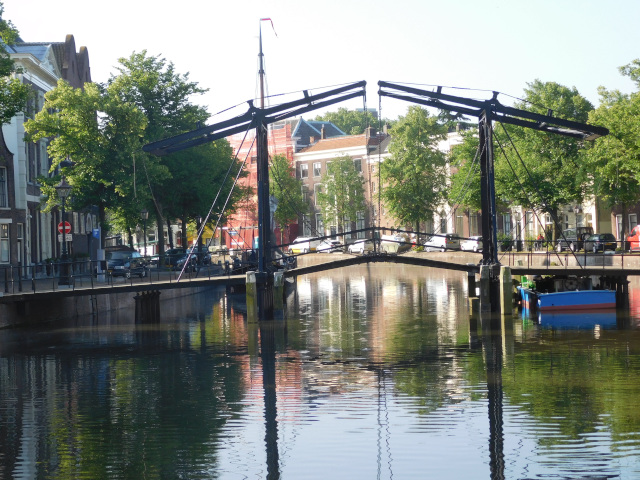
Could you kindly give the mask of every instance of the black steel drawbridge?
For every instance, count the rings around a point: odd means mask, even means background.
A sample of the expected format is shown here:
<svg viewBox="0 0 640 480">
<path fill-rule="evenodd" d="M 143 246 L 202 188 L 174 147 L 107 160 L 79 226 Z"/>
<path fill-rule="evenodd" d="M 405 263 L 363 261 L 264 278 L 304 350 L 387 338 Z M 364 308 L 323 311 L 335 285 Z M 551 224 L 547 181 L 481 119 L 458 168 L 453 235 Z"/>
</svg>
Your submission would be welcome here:
<svg viewBox="0 0 640 480">
<path fill-rule="evenodd" d="M 257 279 L 259 295 L 264 295 L 265 301 L 259 301 L 259 318 L 267 318 L 270 314 L 269 288 L 272 282 L 271 275 L 273 246 L 270 215 L 267 128 L 270 124 L 357 97 L 365 97 L 365 80 L 317 94 L 311 95 L 305 90 L 303 98 L 274 107 L 257 107 L 249 100 L 249 110 L 241 116 L 143 146 L 143 151 L 156 155 L 166 155 L 252 129 L 256 129 L 258 182 L 258 268 Z M 591 140 L 608 134 L 608 129 L 553 117 L 552 112 L 545 115 L 505 106 L 498 101 L 496 91 L 490 100 L 479 100 L 444 94 L 441 87 L 431 91 L 380 81 L 379 86 L 379 95 L 479 118 L 479 139 L 481 147 L 480 165 L 481 169 L 481 196 L 483 247 L 482 265 L 499 266 L 497 235 L 492 128 L 492 122 L 496 121 L 585 140 Z"/>
</svg>

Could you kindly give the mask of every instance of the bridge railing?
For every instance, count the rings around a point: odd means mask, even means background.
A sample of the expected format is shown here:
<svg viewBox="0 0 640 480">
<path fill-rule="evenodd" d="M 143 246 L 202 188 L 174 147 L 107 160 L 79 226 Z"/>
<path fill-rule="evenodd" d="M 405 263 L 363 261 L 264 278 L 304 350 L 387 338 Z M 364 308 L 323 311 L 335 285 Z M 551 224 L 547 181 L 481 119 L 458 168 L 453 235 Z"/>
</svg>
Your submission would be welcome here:
<svg viewBox="0 0 640 480">
<path fill-rule="evenodd" d="M 128 276 L 125 270 L 107 270 L 105 261 L 93 261 L 88 259 L 51 262 L 33 265 L 12 265 L 0 266 L 0 294 L 16 294 L 28 292 L 47 292 L 63 289 L 90 289 L 95 287 L 114 286 L 125 284 L 134 284 L 178 281 L 181 271 L 159 266 L 150 262 L 150 256 L 144 263 L 144 267 L 133 269 Z M 234 274 L 244 265 L 236 262 L 216 262 L 207 265 L 203 265 L 188 269 L 180 276 L 180 281 L 198 280 Z"/>
</svg>

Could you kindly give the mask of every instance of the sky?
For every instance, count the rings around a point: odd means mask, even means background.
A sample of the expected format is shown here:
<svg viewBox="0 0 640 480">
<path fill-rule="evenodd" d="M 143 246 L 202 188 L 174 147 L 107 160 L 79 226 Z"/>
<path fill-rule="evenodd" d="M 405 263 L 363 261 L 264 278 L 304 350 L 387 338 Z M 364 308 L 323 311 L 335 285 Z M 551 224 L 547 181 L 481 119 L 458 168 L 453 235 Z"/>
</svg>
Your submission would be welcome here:
<svg viewBox="0 0 640 480">
<path fill-rule="evenodd" d="M 431 89 L 436 85 L 466 89 L 444 91 L 464 97 L 489 98 L 491 90 L 501 92 L 500 101 L 508 106 L 533 80 L 552 81 L 575 88 L 597 107 L 599 86 L 628 93 L 636 90 L 634 84 L 617 70 L 640 56 L 640 1 L 636 0 L 527 0 L 438 0 L 327 0 L 312 2 L 287 0 L 185 1 L 113 0 L 107 3 L 80 0 L 4 0 L 4 18 L 12 22 L 25 42 L 63 42 L 67 34 L 73 34 L 77 48 L 88 47 L 93 82 L 106 82 L 120 58 L 144 50 L 174 63 L 176 70 L 210 91 L 192 100 L 206 107 L 212 115 L 239 104 L 221 116 L 239 115 L 247 109 L 246 101 L 257 96 L 258 40 L 261 25 L 267 87 L 270 106 L 301 97 L 303 89 L 315 94 L 338 85 L 365 80 L 367 84 L 366 108 L 381 108 L 382 117 L 393 119 L 405 114 L 410 103 L 388 98 L 378 99 L 378 80 L 415 84 L 418 88 Z M 365 107 L 361 98 L 332 106 L 328 110 Z M 304 115 L 307 120 L 324 111 Z M 260 18 L 271 18 L 271 22 L 260 22 Z M 211 122 L 224 119 L 217 115 Z"/>
</svg>

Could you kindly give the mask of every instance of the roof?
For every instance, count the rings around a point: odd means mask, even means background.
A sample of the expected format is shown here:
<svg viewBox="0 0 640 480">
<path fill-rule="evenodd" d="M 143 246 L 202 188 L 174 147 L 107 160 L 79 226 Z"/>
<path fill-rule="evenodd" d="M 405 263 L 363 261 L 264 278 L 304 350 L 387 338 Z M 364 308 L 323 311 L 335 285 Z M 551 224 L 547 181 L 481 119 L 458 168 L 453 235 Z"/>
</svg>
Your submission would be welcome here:
<svg viewBox="0 0 640 480">
<path fill-rule="evenodd" d="M 372 147 L 377 152 L 378 147 L 382 145 L 383 151 L 387 147 L 391 136 L 383 134 L 376 135 L 371 137 L 365 133 L 360 135 L 354 135 L 337 137 L 320 140 L 316 143 L 300 150 L 300 153 L 314 152 L 343 149 L 357 147 L 363 147 L 368 146 L 370 150 Z"/>
<path fill-rule="evenodd" d="M 345 136 L 345 133 L 332 123 L 327 121 L 311 121 L 300 118 L 295 126 L 292 125 L 292 137 L 298 138 L 298 145 L 303 148 L 318 140 L 322 137 L 322 131 L 324 128 L 324 139 L 331 138 L 338 136 Z"/>
</svg>

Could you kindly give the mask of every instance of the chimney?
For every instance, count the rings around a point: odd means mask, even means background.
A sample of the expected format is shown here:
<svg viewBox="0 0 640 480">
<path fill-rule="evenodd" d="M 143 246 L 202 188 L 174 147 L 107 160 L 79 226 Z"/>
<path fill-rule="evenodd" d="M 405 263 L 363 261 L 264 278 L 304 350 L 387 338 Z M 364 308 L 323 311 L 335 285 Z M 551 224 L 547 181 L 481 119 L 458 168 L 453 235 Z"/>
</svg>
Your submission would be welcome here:
<svg viewBox="0 0 640 480">
<path fill-rule="evenodd" d="M 325 128 L 324 123 L 321 127 L 321 137 L 320 135 L 321 140 L 322 140 L 326 139 Z"/>
<path fill-rule="evenodd" d="M 373 127 L 367 127 L 365 131 L 365 135 L 366 139 L 369 139 L 375 137 L 377 132 L 376 133 L 376 129 Z"/>
</svg>

